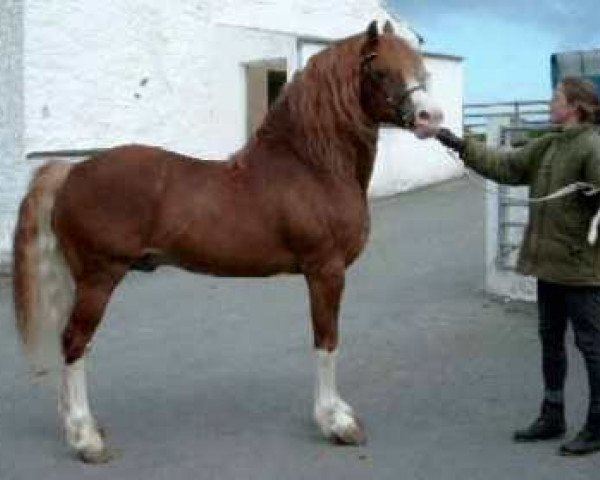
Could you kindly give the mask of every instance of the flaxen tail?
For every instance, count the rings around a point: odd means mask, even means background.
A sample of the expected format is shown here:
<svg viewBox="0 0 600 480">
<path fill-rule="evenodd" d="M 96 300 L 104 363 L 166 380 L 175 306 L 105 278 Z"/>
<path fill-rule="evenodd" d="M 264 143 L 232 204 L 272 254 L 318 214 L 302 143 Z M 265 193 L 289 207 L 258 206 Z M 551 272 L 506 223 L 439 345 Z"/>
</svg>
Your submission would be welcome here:
<svg viewBox="0 0 600 480">
<path fill-rule="evenodd" d="M 57 367 L 61 363 L 60 338 L 68 320 L 73 305 L 74 287 L 72 278 L 52 228 L 52 212 L 56 195 L 68 175 L 71 165 L 63 162 L 52 162 L 43 166 L 36 171 L 20 207 L 14 240 L 13 253 L 13 288 L 17 327 L 35 375 L 41 375 Z"/>
</svg>

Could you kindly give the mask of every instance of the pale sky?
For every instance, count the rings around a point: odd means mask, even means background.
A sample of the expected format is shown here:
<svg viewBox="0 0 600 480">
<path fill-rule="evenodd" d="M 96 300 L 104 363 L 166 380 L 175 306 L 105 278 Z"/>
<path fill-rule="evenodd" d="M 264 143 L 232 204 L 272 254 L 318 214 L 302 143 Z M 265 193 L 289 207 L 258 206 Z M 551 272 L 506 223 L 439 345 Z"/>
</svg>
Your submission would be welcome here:
<svg viewBox="0 0 600 480">
<path fill-rule="evenodd" d="M 550 55 L 555 52 L 577 50 L 600 49 L 600 0 L 388 0 L 387 5 L 399 16 L 407 20 L 425 39 L 424 51 L 452 54 L 464 57 L 465 77 L 465 102 L 484 102 L 538 99 L 547 99 L 551 94 Z"/>
</svg>

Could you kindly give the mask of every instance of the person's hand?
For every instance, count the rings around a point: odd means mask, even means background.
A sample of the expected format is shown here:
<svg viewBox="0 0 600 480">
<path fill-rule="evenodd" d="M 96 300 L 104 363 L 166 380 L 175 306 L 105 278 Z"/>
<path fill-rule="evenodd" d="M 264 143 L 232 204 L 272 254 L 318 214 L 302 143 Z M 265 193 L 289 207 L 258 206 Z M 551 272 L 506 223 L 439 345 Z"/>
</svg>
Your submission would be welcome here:
<svg viewBox="0 0 600 480">
<path fill-rule="evenodd" d="M 453 132 L 446 128 L 440 128 L 436 135 L 437 140 L 445 146 L 457 152 L 461 157 L 464 152 L 465 147 L 465 143 L 463 139 L 455 135 Z"/>
</svg>

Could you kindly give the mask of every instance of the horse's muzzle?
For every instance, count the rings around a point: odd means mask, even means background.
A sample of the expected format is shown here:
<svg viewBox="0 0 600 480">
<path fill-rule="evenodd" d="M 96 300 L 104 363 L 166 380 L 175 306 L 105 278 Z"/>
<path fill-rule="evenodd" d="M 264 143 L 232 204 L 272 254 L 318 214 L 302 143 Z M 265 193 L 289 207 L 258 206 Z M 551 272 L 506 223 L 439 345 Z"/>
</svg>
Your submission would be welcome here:
<svg viewBox="0 0 600 480">
<path fill-rule="evenodd" d="M 441 126 L 444 117 L 442 111 L 438 106 L 431 105 L 426 109 L 416 109 L 412 130 L 417 137 L 421 139 L 433 137 Z"/>
<path fill-rule="evenodd" d="M 395 109 L 396 113 L 396 122 L 398 126 L 413 131 L 418 138 L 429 138 L 435 135 L 443 120 L 443 112 L 436 102 L 433 101 L 426 91 L 424 87 L 420 85 L 416 85 L 406 91 Z"/>
</svg>

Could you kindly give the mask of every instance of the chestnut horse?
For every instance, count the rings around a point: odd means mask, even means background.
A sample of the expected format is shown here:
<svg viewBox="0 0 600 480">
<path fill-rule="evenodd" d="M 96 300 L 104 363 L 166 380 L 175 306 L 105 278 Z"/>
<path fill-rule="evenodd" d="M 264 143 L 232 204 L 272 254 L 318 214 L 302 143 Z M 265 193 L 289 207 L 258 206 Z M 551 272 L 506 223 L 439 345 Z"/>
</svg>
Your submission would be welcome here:
<svg viewBox="0 0 600 480">
<path fill-rule="evenodd" d="M 280 273 L 303 274 L 307 281 L 317 361 L 317 382 L 314 417 L 325 436 L 352 445 L 362 442 L 365 434 L 352 409 L 338 394 L 335 376 L 336 353 L 338 348 L 338 316 L 346 269 L 362 251 L 369 233 L 367 190 L 374 163 L 379 124 L 387 123 L 411 130 L 420 138 L 431 136 L 442 120 L 442 112 L 429 98 L 424 87 L 425 72 L 421 56 L 386 23 L 381 34 L 373 21 L 365 32 L 340 41 L 313 57 L 285 88 L 255 134 L 243 148 L 224 162 L 203 161 L 152 147 L 131 145 L 110 149 L 77 164 L 53 162 L 38 169 L 20 208 L 14 246 L 14 290 L 18 330 L 34 363 L 40 361 L 41 346 L 54 337 L 63 362 L 59 407 L 69 443 L 86 462 L 102 462 L 109 458 L 104 441 L 88 405 L 84 363 L 87 348 L 116 286 L 131 269 L 151 270 L 166 263 L 192 271 L 220 276 L 262 277 Z"/>
</svg>

